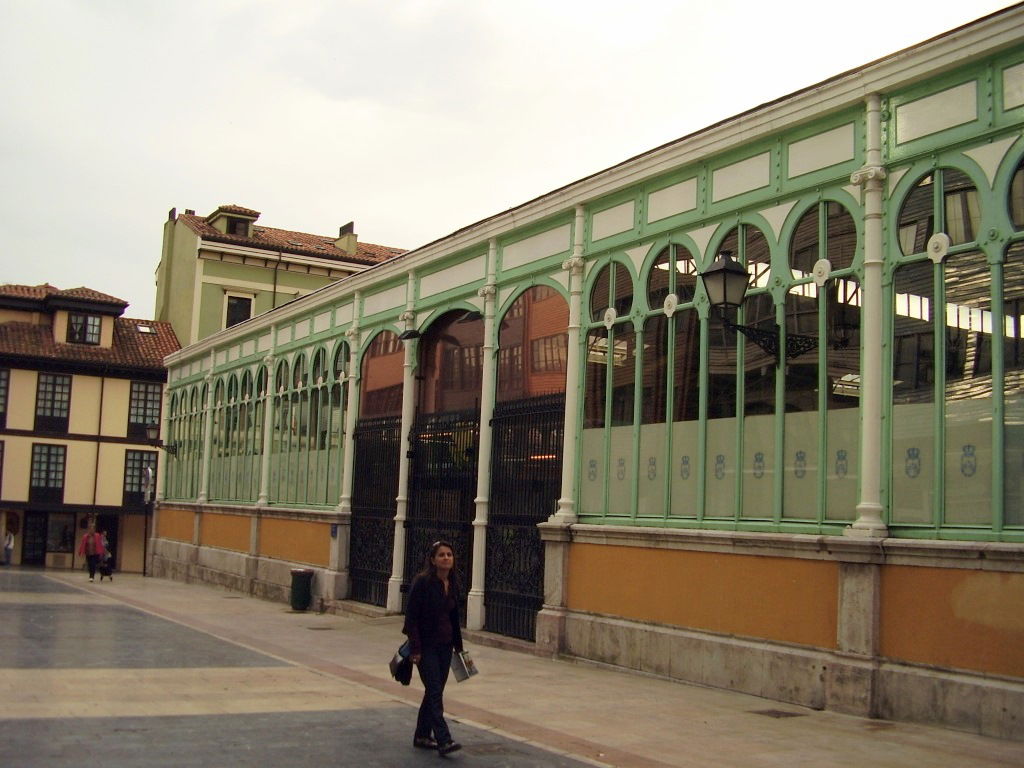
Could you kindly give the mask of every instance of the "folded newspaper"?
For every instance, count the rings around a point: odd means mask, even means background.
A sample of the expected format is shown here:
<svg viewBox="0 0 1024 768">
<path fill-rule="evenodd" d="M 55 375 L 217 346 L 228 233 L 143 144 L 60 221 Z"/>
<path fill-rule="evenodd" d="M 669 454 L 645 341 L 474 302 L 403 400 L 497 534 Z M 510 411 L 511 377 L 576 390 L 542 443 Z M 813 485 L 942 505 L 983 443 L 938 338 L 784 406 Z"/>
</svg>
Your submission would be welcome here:
<svg viewBox="0 0 1024 768">
<path fill-rule="evenodd" d="M 457 682 L 463 681 L 474 675 L 478 674 L 478 670 L 473 659 L 468 651 L 453 653 L 451 663 L 451 670 Z"/>
</svg>

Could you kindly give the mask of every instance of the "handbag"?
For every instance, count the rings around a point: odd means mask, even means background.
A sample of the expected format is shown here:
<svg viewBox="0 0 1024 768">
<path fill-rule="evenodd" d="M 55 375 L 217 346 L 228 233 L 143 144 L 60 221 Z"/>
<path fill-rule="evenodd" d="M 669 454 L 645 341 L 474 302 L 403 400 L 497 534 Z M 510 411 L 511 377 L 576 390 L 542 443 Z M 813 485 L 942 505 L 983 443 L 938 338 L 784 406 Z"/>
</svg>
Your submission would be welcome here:
<svg viewBox="0 0 1024 768">
<path fill-rule="evenodd" d="M 457 683 L 460 682 L 478 674 L 478 670 L 473 659 L 468 651 L 464 651 L 453 653 L 450 666 Z"/>
<path fill-rule="evenodd" d="M 395 653 L 389 663 L 389 669 L 392 677 L 404 686 L 408 686 L 411 682 L 413 665 L 410 658 L 411 648 L 408 640 L 405 640 Z"/>
</svg>

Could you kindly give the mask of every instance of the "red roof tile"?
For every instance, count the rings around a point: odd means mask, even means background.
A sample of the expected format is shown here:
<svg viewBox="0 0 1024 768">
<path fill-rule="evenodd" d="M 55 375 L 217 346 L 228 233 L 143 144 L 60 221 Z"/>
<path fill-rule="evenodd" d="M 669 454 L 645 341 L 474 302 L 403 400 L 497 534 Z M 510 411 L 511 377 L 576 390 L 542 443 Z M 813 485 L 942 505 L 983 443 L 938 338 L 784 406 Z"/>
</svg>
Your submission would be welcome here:
<svg viewBox="0 0 1024 768">
<path fill-rule="evenodd" d="M 46 283 L 40 285 L 32 286 L 12 284 L 6 284 L 0 285 L 0 296 L 6 296 L 18 298 L 24 298 L 41 300 L 51 294 L 58 293 L 60 289 Z"/>
<path fill-rule="evenodd" d="M 128 302 L 122 299 L 105 294 L 99 292 L 82 286 L 77 288 L 56 291 L 54 295 L 61 297 L 65 297 L 81 299 L 93 302 L 117 305 L 124 307 L 128 307 Z"/>
<path fill-rule="evenodd" d="M 356 255 L 350 255 L 335 247 L 333 237 L 252 225 L 253 237 L 224 234 L 210 225 L 207 217 L 181 213 L 178 218 L 204 239 L 213 242 L 222 242 L 316 257 L 333 261 L 374 265 L 406 253 L 404 249 L 394 248 L 370 243 L 358 242 Z M 229 206 L 221 206 L 219 210 L 225 210 Z"/>
<path fill-rule="evenodd" d="M 257 211 L 233 204 L 219 206 L 218 209 L 205 218 L 211 222 L 218 212 L 241 215 L 254 218 L 258 218 L 261 214 Z"/>
<path fill-rule="evenodd" d="M 103 348 L 93 345 L 58 343 L 54 341 L 52 326 L 18 322 L 0 323 L 0 359 L 12 357 L 40 360 L 52 360 L 75 364 L 95 365 L 109 367 L 163 370 L 163 358 L 181 348 L 170 323 L 115 317 L 113 344 L 111 348 Z M 139 326 L 151 328 L 153 333 L 141 332 Z"/>
</svg>

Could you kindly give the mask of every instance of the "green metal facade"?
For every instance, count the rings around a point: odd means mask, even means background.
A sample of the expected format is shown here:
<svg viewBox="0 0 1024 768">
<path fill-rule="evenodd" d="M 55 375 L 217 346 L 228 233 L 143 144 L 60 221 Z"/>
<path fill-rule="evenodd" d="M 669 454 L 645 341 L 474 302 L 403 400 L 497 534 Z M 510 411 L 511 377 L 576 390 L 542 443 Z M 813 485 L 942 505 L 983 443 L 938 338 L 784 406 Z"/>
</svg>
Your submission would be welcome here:
<svg viewBox="0 0 1024 768">
<path fill-rule="evenodd" d="M 422 330 L 450 309 L 483 310 L 483 288 L 494 285 L 496 315 L 487 344 L 497 347 L 502 314 L 530 286 L 546 285 L 572 302 L 573 276 L 563 262 L 582 255 L 578 388 L 565 399 L 574 419 L 571 496 L 580 522 L 775 532 L 841 534 L 856 518 L 865 430 L 860 391 L 865 344 L 882 344 L 881 440 L 867 452 L 880 457 L 882 517 L 890 536 L 1024 542 L 1024 330 L 1024 45 L 1016 43 L 934 76 L 924 72 L 881 96 L 882 246 L 881 339 L 864 339 L 862 310 L 866 215 L 863 187 L 850 178 L 867 164 L 867 111 L 863 103 L 833 103 L 828 84 L 791 97 L 803 110 L 777 131 L 761 127 L 723 152 L 703 154 L 699 142 L 757 119 L 758 111 L 685 140 L 674 167 L 656 150 L 581 182 L 589 192 L 574 197 L 574 185 L 552 193 L 525 227 L 499 216 L 192 345 L 171 358 L 164 439 L 179 449 L 168 461 L 163 498 L 194 502 L 206 484 L 206 501 L 253 505 L 265 486 L 269 505 L 334 509 L 344 488 L 346 410 L 357 407 L 362 357 L 380 331 Z M 731 250 L 751 274 L 751 289 L 736 321 L 812 340 L 808 349 L 776 366 L 756 345 L 721 325 L 697 277 L 722 250 Z"/>
</svg>

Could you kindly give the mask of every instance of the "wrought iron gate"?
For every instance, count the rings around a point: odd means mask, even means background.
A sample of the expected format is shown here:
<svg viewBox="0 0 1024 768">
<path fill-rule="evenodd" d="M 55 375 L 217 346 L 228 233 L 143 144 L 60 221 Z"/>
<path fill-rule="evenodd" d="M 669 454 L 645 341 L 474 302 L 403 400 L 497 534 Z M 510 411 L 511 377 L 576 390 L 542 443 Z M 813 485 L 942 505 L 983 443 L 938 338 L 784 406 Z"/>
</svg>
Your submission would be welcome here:
<svg viewBox="0 0 1024 768">
<path fill-rule="evenodd" d="M 357 423 L 354 433 L 354 473 L 349 564 L 352 599 L 382 607 L 386 605 L 388 583 L 391 572 L 400 449 L 401 418 L 396 416 L 364 419 Z"/>
<path fill-rule="evenodd" d="M 409 507 L 406 524 L 406 560 L 404 568 L 406 585 L 421 567 L 425 553 L 434 541 L 444 539 L 452 543 L 457 555 L 457 569 L 465 592 L 472 570 L 472 522 L 474 518 L 477 475 L 479 423 L 479 410 L 425 414 L 417 417 L 410 436 L 412 456 L 409 483 Z"/>
<path fill-rule="evenodd" d="M 492 421 L 491 487 L 486 546 L 485 591 L 485 630 L 533 641 L 535 636 L 536 616 L 543 603 L 544 554 L 537 525 L 554 513 L 560 493 L 565 396 L 561 393 L 496 404 Z"/>
</svg>

